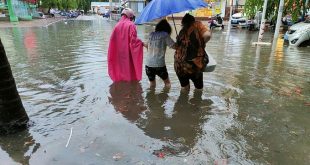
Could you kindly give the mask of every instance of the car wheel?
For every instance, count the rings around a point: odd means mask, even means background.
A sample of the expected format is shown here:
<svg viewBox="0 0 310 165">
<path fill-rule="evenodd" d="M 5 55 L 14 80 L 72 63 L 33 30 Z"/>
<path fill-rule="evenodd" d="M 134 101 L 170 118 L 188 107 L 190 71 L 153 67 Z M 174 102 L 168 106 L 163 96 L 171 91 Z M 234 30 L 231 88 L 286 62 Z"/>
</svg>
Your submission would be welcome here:
<svg viewBox="0 0 310 165">
<path fill-rule="evenodd" d="M 310 46 L 310 40 L 307 40 L 305 41 L 301 43 L 300 43 L 299 47 L 305 47 Z"/>
</svg>

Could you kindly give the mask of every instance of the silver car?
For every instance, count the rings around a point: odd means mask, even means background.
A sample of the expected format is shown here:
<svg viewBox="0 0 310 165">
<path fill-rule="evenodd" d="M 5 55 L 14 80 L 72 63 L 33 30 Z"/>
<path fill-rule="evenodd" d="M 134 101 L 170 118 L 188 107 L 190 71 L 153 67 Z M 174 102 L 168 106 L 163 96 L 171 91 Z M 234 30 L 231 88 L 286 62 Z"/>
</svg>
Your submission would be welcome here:
<svg viewBox="0 0 310 165">
<path fill-rule="evenodd" d="M 236 13 L 232 15 L 231 18 L 231 26 L 233 27 L 237 27 L 246 28 L 247 26 L 247 21 L 243 14 L 241 13 Z"/>
<path fill-rule="evenodd" d="M 289 42 L 289 45 L 298 47 L 299 46 L 310 46 L 310 20 L 305 20 L 307 21 L 302 22 L 292 25 L 289 29 L 285 34 L 283 39 Z"/>
</svg>

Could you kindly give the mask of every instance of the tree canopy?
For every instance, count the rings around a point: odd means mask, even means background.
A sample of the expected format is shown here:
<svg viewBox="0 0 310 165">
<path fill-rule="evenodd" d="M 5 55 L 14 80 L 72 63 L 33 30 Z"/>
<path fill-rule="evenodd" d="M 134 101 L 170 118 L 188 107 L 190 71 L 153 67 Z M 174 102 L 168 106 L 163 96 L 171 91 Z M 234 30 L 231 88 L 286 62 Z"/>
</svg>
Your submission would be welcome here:
<svg viewBox="0 0 310 165">
<path fill-rule="evenodd" d="M 60 10 L 78 9 L 83 9 L 86 13 L 91 7 L 91 2 L 109 2 L 109 0 L 41 0 L 37 0 L 37 3 L 40 3 L 39 6 L 47 8 L 57 8 Z M 112 2 L 119 2 L 119 0 L 112 0 Z"/>
<path fill-rule="evenodd" d="M 41 0 L 41 4 L 39 4 L 43 7 L 50 8 L 57 8 L 61 10 L 66 9 L 64 10 L 75 9 L 82 9 L 86 11 L 88 11 L 90 9 L 91 1 L 93 0 Z M 105 0 L 101 0 L 103 1 Z"/>
<path fill-rule="evenodd" d="M 306 0 L 284 0 L 284 6 L 283 15 L 290 14 L 291 14 L 293 21 L 297 21 L 299 16 L 303 16 L 306 8 L 308 9 L 309 9 L 309 0 L 307 5 L 306 2 Z M 246 0 L 245 5 L 244 13 L 250 18 L 254 17 L 257 12 L 259 11 L 263 11 L 263 6 L 264 0 Z M 269 0 L 268 3 L 266 11 L 266 18 L 271 18 L 269 19 L 275 20 L 276 19 L 280 0 Z M 304 7 L 304 6 L 306 7 L 305 9 Z"/>
</svg>

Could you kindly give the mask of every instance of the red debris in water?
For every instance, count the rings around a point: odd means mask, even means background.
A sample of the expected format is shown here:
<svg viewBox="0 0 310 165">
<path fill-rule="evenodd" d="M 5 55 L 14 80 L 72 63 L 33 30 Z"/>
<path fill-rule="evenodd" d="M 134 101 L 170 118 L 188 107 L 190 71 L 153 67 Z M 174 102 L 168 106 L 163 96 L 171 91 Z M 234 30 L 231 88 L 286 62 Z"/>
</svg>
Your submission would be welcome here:
<svg viewBox="0 0 310 165">
<path fill-rule="evenodd" d="M 302 89 L 300 87 L 296 87 L 294 90 L 297 95 L 301 95 Z"/>
<path fill-rule="evenodd" d="M 214 165 L 227 165 L 227 159 L 218 159 L 220 160 L 216 160 L 214 161 Z"/>
<path fill-rule="evenodd" d="M 164 158 L 165 157 L 165 153 L 161 152 L 159 152 L 157 156 L 160 158 Z"/>
</svg>

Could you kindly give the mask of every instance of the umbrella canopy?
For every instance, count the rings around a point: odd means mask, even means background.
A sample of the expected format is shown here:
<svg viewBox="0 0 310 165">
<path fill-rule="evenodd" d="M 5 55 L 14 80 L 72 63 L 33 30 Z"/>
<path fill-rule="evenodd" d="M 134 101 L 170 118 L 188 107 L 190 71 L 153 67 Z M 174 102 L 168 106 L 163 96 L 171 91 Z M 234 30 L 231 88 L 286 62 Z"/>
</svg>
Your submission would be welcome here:
<svg viewBox="0 0 310 165">
<path fill-rule="evenodd" d="M 140 15 L 135 22 L 136 24 L 140 24 L 151 21 L 158 18 L 164 17 L 171 14 L 178 13 L 183 11 L 196 9 L 199 8 L 205 7 L 208 5 L 202 0 L 152 0 L 143 10 Z"/>
</svg>

